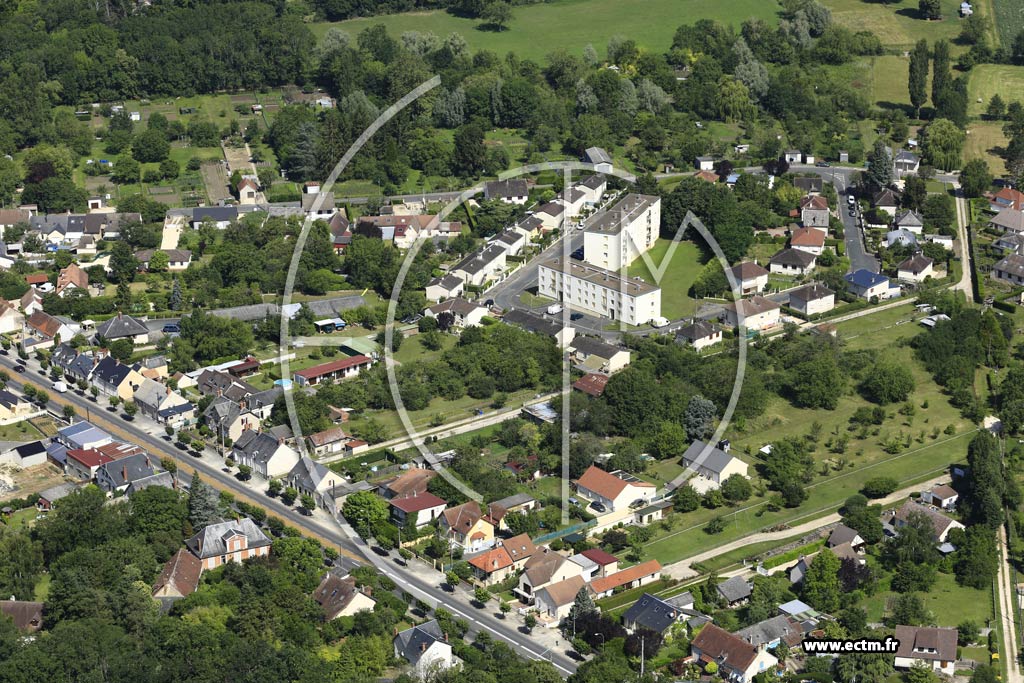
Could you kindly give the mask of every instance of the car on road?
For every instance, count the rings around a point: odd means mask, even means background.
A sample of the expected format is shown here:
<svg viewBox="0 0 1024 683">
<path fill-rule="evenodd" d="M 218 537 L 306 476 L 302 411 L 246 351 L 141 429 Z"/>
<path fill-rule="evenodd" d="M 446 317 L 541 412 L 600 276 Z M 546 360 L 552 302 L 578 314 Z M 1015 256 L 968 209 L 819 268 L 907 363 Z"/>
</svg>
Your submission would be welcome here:
<svg viewBox="0 0 1024 683">
<path fill-rule="evenodd" d="M 162 327 L 162 332 L 165 334 L 180 334 L 181 330 L 179 324 L 167 324 Z"/>
<path fill-rule="evenodd" d="M 830 163 L 826 161 L 819 161 L 814 166 L 822 168 L 826 168 L 830 167 Z"/>
<path fill-rule="evenodd" d="M 570 320 L 573 321 L 577 321 L 583 318 L 584 314 L 576 312 L 570 314 Z"/>
<path fill-rule="evenodd" d="M 856 210 L 852 206 L 847 214 L 852 218 L 856 218 L 857 214 Z"/>
<path fill-rule="evenodd" d="M 23 365 L 16 365 L 14 368 L 15 372 L 22 373 L 26 372 L 26 367 Z"/>
<path fill-rule="evenodd" d="M 575 260 L 583 260 L 584 256 L 584 248 L 580 247 L 571 253 L 571 258 Z"/>
<path fill-rule="evenodd" d="M 855 195 L 850 194 L 847 198 L 848 204 L 853 205 L 855 204 L 856 200 L 854 196 Z"/>
<path fill-rule="evenodd" d="M 546 312 L 550 315 L 554 315 L 563 312 L 563 305 L 555 303 L 547 307 Z"/>
<path fill-rule="evenodd" d="M 62 381 L 57 381 L 53 383 L 52 388 L 59 393 L 65 393 L 68 388 L 66 383 Z"/>
</svg>

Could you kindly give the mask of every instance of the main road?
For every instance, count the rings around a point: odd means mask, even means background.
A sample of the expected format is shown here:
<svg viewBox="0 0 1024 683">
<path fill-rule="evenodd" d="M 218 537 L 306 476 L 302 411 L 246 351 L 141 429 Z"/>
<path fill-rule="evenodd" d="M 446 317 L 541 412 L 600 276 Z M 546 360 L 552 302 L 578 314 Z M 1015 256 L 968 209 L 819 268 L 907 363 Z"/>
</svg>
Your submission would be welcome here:
<svg viewBox="0 0 1024 683">
<path fill-rule="evenodd" d="M 388 554 L 384 560 L 345 524 L 322 512 L 314 516 L 307 516 L 269 496 L 263 496 L 222 469 L 222 465 L 215 456 L 194 457 L 178 450 L 161 436 L 152 434 L 140 427 L 146 420 L 139 415 L 131 422 L 123 420 L 97 403 L 72 391 L 57 393 L 47 389 L 51 403 L 56 405 L 58 414 L 68 405 L 74 407 L 79 417 L 86 416 L 90 422 L 117 438 L 144 447 L 154 456 L 175 460 L 182 471 L 200 473 L 203 479 L 217 488 L 229 491 L 238 499 L 260 506 L 277 515 L 305 534 L 333 547 L 350 560 L 373 565 L 393 579 L 401 589 L 436 607 L 441 606 L 470 622 L 474 631 L 485 631 L 508 644 L 521 655 L 530 659 L 550 661 L 565 677 L 575 672 L 577 662 L 566 654 L 570 649 L 567 642 L 564 651 L 539 646 L 538 639 L 518 630 L 522 620 L 500 618 L 489 610 L 473 608 L 471 595 L 462 589 L 451 593 L 441 588 L 441 575 L 434 570 L 401 564 Z M 0 356 L 0 367 L 10 371 L 9 386 L 22 391 L 26 381 L 46 388 L 52 383 L 39 372 L 39 365 L 34 359 L 27 362 L 28 371 L 23 375 L 14 371 L 15 363 L 9 356 Z"/>
</svg>

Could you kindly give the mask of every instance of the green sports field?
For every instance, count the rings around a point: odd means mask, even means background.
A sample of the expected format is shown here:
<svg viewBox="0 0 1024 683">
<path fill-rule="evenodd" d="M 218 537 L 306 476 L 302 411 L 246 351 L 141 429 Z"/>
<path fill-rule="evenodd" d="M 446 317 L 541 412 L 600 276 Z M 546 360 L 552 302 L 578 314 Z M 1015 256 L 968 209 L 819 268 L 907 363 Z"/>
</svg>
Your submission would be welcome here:
<svg viewBox="0 0 1024 683">
<path fill-rule="evenodd" d="M 442 11 L 418 12 L 350 20 L 342 22 L 314 24 L 313 31 L 321 36 L 329 26 L 336 26 L 354 35 L 370 25 L 384 24 L 395 38 L 407 31 L 431 32 L 442 37 L 454 32 L 461 33 L 473 51 L 486 49 L 502 55 L 511 51 L 526 59 L 539 60 L 559 48 L 577 53 L 590 43 L 602 55 L 610 37 L 618 35 L 635 40 L 640 47 L 658 51 L 668 50 L 677 26 L 703 19 L 712 19 L 737 26 L 747 19 L 756 18 L 774 22 L 780 6 L 774 0 L 645 0 L 561 0 L 513 8 L 513 18 L 507 29 L 500 32 L 481 30 L 479 20 L 457 17 Z"/>
</svg>

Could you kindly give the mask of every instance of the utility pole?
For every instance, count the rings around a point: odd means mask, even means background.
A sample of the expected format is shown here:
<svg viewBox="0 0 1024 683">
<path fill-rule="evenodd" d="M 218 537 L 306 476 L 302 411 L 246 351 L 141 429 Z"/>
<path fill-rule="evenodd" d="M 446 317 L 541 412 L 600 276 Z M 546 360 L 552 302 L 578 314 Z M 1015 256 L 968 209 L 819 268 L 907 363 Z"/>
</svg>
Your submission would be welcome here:
<svg viewBox="0 0 1024 683">
<path fill-rule="evenodd" d="M 640 637 L 641 643 L 641 659 L 640 680 L 642 681 L 644 674 L 645 665 L 644 656 L 645 637 L 641 631 Z"/>
</svg>

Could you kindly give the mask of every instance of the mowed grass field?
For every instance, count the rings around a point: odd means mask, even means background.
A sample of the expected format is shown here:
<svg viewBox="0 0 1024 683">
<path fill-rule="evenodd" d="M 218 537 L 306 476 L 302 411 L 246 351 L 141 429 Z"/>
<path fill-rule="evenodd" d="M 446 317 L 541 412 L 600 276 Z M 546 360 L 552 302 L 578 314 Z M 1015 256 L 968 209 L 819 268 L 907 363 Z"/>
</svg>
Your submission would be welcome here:
<svg viewBox="0 0 1024 683">
<path fill-rule="evenodd" d="M 1003 46 L 1009 47 L 1017 34 L 1024 29 L 1024 0 L 984 0 L 984 4 L 991 3 L 1000 40 Z"/>
<path fill-rule="evenodd" d="M 969 125 L 969 132 L 965 140 L 963 155 L 964 160 L 979 158 L 985 159 L 993 173 L 1000 175 L 1006 174 L 1005 161 L 997 154 L 997 150 L 1004 148 L 1008 141 L 1002 131 L 1002 124 L 998 122 L 974 122 Z"/>
<path fill-rule="evenodd" d="M 968 114 L 977 117 L 983 114 L 992 96 L 998 93 L 1007 104 L 1016 100 L 1024 100 L 1024 66 L 985 64 L 974 67 L 970 72 L 968 84 Z"/>
<path fill-rule="evenodd" d="M 676 320 L 694 315 L 696 302 L 689 296 L 689 290 L 702 268 L 700 249 L 694 242 L 680 241 L 665 270 L 660 282 L 655 281 L 643 258 L 639 258 L 630 265 L 628 272 L 629 277 L 641 277 L 647 282 L 662 287 L 662 316 L 672 320 Z M 653 247 L 647 252 L 653 262 L 655 269 L 659 268 L 667 255 L 671 240 L 659 238 Z"/>
<path fill-rule="evenodd" d="M 525 59 L 542 61 L 546 55 L 560 48 L 576 54 L 589 43 L 603 56 L 609 38 L 618 35 L 635 40 L 640 47 L 661 52 L 668 50 L 677 26 L 703 19 L 711 19 L 738 27 L 745 20 L 755 18 L 775 22 L 780 7 L 775 0 L 635 0 L 628 2 L 618 0 L 560 0 L 554 2 L 514 7 L 512 20 L 507 29 L 499 32 L 480 30 L 481 20 L 457 17 L 442 11 L 419 12 L 355 19 L 342 22 L 313 24 L 316 35 L 322 35 L 332 25 L 354 35 L 371 25 L 384 24 L 393 37 L 398 38 L 405 31 L 431 32 L 442 37 L 456 31 L 464 37 L 472 51 L 486 49 L 501 55 L 511 51 Z"/>
<path fill-rule="evenodd" d="M 862 0 L 822 0 L 822 4 L 831 9 L 834 21 L 855 31 L 869 31 L 875 34 L 885 46 L 909 49 L 922 37 L 932 43 L 940 39 L 953 40 L 960 32 L 958 11 L 960 0 L 942 0 L 943 19 L 938 21 L 927 21 L 920 18 L 917 0 L 903 0 L 891 3 L 869 2 Z M 962 47 L 951 45 L 953 54 L 962 51 Z"/>
</svg>

